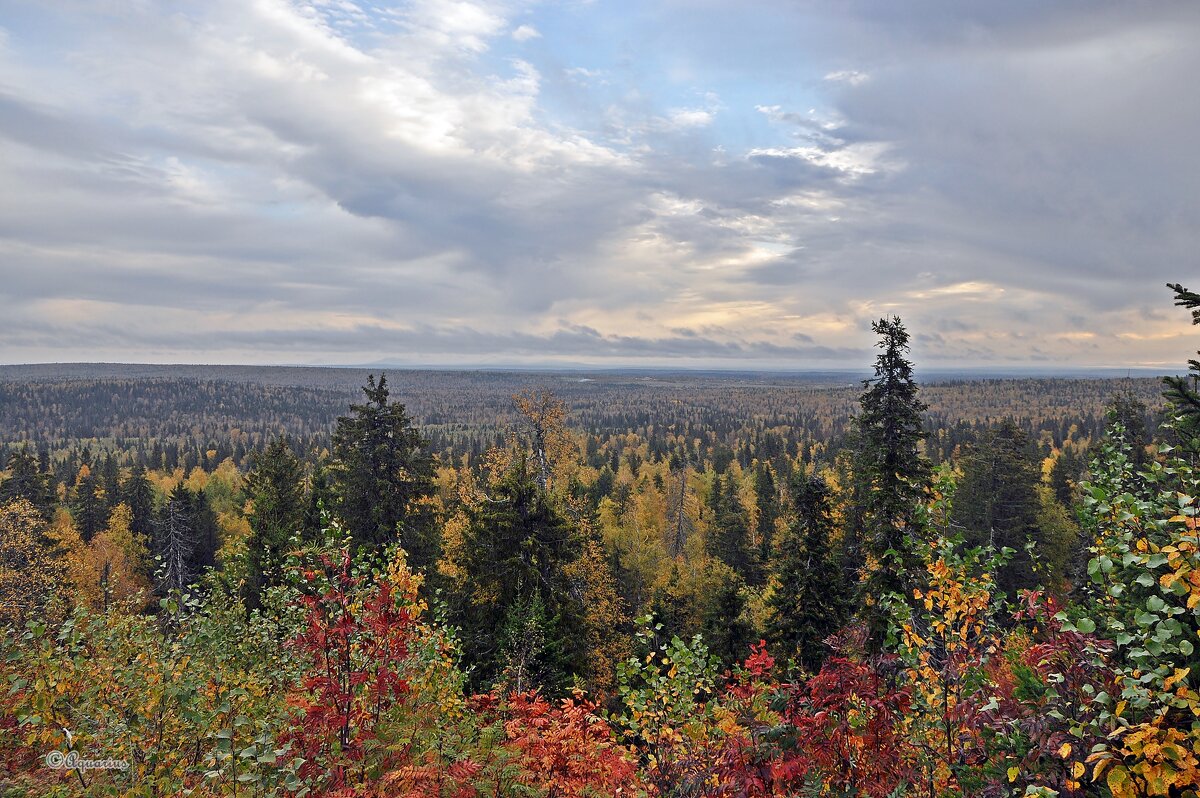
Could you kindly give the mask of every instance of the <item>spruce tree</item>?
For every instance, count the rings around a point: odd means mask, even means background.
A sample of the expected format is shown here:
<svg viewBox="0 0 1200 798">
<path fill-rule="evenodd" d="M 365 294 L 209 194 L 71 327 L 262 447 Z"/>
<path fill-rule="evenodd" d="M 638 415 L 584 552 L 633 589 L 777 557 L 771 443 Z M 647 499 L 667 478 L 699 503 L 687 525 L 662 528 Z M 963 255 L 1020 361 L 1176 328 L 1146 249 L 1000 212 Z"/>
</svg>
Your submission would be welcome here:
<svg viewBox="0 0 1200 798">
<path fill-rule="evenodd" d="M 152 540 L 154 533 L 154 489 L 147 477 L 145 467 L 138 463 L 131 470 L 130 474 L 121 486 L 120 499 L 130 508 L 131 514 L 130 530 L 136 535 L 147 541 Z"/>
<path fill-rule="evenodd" d="M 1007 547 L 1013 550 L 1012 557 L 996 575 L 998 588 L 1014 599 L 1018 590 L 1037 586 L 1032 562 L 1025 548 L 1027 542 L 1040 540 L 1038 517 L 1041 505 L 1038 493 L 1040 474 L 1025 434 L 1012 420 L 1007 420 L 985 432 L 968 448 L 962 459 L 962 475 L 955 493 L 951 521 L 963 531 L 966 543 L 975 546 L 987 545 L 999 549 Z"/>
<path fill-rule="evenodd" d="M 422 502 L 433 493 L 433 461 L 427 450 L 427 443 L 413 426 L 403 403 L 390 402 L 386 376 L 381 376 L 377 383 L 372 374 L 363 390 L 366 398 L 365 404 L 351 405 L 350 415 L 338 418 L 333 438 L 334 462 L 330 470 L 338 513 L 355 543 L 364 548 L 376 550 L 398 540 L 406 551 L 411 565 L 418 569 L 430 569 L 439 557 L 440 543 L 430 514 Z"/>
<path fill-rule="evenodd" d="M 1071 508 L 1075 500 L 1075 488 L 1084 470 L 1083 458 L 1078 455 L 1074 446 L 1066 446 L 1056 458 L 1050 470 L 1049 481 L 1050 486 L 1056 500 L 1066 508 Z"/>
<path fill-rule="evenodd" d="M 284 559 L 291 538 L 301 530 L 305 519 L 305 509 L 300 461 L 295 455 L 286 436 L 281 435 L 256 457 L 245 481 L 245 491 L 252 504 L 252 510 L 248 517 L 251 533 L 247 541 L 246 570 L 243 593 L 248 609 L 260 607 L 263 590 L 282 582 Z"/>
<path fill-rule="evenodd" d="M 163 595 L 173 591 L 183 591 L 192 583 L 196 575 L 192 568 L 194 540 L 191 493 L 181 481 L 171 492 L 163 504 L 160 516 L 156 519 L 153 551 L 160 561 L 155 577 L 157 591 Z"/>
<path fill-rule="evenodd" d="M 48 519 L 52 513 L 53 506 L 46 477 L 42 472 L 35 457 L 23 447 L 10 454 L 6 466 L 10 474 L 0 485 L 0 506 L 4 506 L 22 498 L 32 504 L 44 518 Z"/>
<path fill-rule="evenodd" d="M 724 667 L 729 668 L 742 662 L 749 656 L 751 647 L 758 639 L 752 626 L 744 616 L 747 603 L 744 580 L 730 569 L 718 563 L 710 563 L 707 567 L 706 582 L 713 585 L 711 592 L 703 598 L 700 625 L 700 633 L 708 646 L 710 653 L 718 657 Z"/>
<path fill-rule="evenodd" d="M 497 633 L 499 640 L 499 681 L 506 688 L 500 692 L 524 692 L 558 682 L 558 676 L 553 670 L 553 658 L 550 654 L 547 637 L 555 638 L 552 620 L 546 616 L 545 605 L 538 591 L 518 591 L 517 598 L 508 608 L 503 621 Z"/>
<path fill-rule="evenodd" d="M 751 542 L 748 514 L 740 498 L 732 472 L 728 472 L 725 477 L 715 476 L 713 490 L 710 497 L 711 521 L 706 545 L 709 555 L 727 564 L 735 573 L 749 584 L 759 584 L 761 580 L 757 557 Z"/>
<path fill-rule="evenodd" d="M 1146 447 L 1149 442 L 1147 423 L 1148 407 L 1128 391 L 1123 391 L 1116 394 L 1109 403 L 1108 412 L 1110 423 L 1115 421 L 1122 426 L 1126 443 L 1129 445 L 1131 459 L 1136 470 L 1140 471 L 1147 463 Z"/>
<path fill-rule="evenodd" d="M 800 481 L 794 488 L 795 520 L 781 537 L 773 563 L 774 589 L 768 601 L 767 633 L 773 652 L 813 673 L 818 670 L 825 657 L 824 640 L 839 630 L 846 621 L 848 592 L 832 538 L 835 530 L 833 501 L 828 483 L 818 475 Z"/>
<path fill-rule="evenodd" d="M 85 543 L 90 541 L 93 536 L 104 529 L 107 521 L 108 511 L 100 478 L 85 464 L 80 469 L 76 482 L 70 509 L 82 539 Z"/>
<path fill-rule="evenodd" d="M 574 584 L 564 574 L 564 567 L 581 556 L 581 542 L 567 521 L 557 512 L 536 484 L 534 471 L 522 455 L 481 505 L 473 509 L 462 543 L 463 585 L 454 598 L 454 615 L 461 628 L 465 660 L 473 668 L 472 679 L 476 687 L 486 687 L 501 677 L 509 664 L 504 657 L 519 648 L 527 659 L 522 665 L 522 674 L 550 690 L 568 685 L 571 674 L 581 674 L 586 657 L 581 630 L 585 612 Z M 541 628 L 536 633 L 529 625 L 535 621 Z M 504 628 L 506 636 L 497 633 Z"/>
<path fill-rule="evenodd" d="M 910 596 L 914 565 L 907 553 L 908 539 L 920 532 L 921 505 L 925 501 L 931 480 L 931 468 L 922 453 L 924 403 L 920 400 L 911 362 L 907 359 L 909 336 L 898 316 L 872 323 L 872 329 L 880 337 L 874 378 L 864 381 L 859 414 L 854 418 L 853 459 L 853 506 L 850 516 L 856 527 L 849 528 L 852 546 L 875 560 L 863 584 L 863 613 L 871 628 L 873 645 L 881 645 L 887 622 L 878 609 L 882 598 L 888 595 Z"/>
<path fill-rule="evenodd" d="M 759 461 L 755 470 L 755 490 L 757 511 L 758 555 L 760 562 L 764 563 L 769 560 L 774 544 L 776 521 L 780 515 L 778 493 L 773 470 L 766 462 Z"/>
<path fill-rule="evenodd" d="M 217 516 L 203 490 L 192 493 L 181 480 L 169 493 L 154 524 L 153 551 L 159 561 L 154 581 L 161 595 L 174 590 L 183 591 L 196 582 L 207 569 L 216 567 L 219 544 L 219 528 Z"/>
<path fill-rule="evenodd" d="M 216 513 L 213 509 L 207 495 L 202 489 L 191 495 L 191 524 L 192 534 L 191 555 L 189 566 L 191 573 L 198 577 L 206 570 L 218 566 L 217 554 L 220 544 L 220 530 Z"/>
<path fill-rule="evenodd" d="M 313 470 L 312 475 L 308 482 L 307 498 L 304 515 L 303 526 L 306 536 L 318 540 L 327 524 L 325 514 L 334 512 L 337 505 L 337 499 L 331 479 L 329 467 L 325 464 L 318 464 Z"/>
<path fill-rule="evenodd" d="M 1200 452 L 1200 360 L 1190 359 L 1190 373 L 1185 376 L 1171 376 L 1163 379 L 1167 389 L 1164 394 L 1173 407 L 1177 417 L 1175 432 L 1180 438 L 1184 446 L 1194 452 Z M 1180 284 L 1167 284 L 1175 293 L 1175 305 L 1192 310 L 1193 324 L 1200 324 L 1200 295 L 1185 288 Z"/>
</svg>

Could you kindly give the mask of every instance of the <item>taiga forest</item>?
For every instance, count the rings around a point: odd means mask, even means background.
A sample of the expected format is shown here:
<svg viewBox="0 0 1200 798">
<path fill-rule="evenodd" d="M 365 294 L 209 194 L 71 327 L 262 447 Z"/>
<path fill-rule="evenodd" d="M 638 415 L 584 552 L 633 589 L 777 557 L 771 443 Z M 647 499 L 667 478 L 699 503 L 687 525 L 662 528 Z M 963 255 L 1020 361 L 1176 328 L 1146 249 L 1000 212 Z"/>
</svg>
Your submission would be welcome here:
<svg viewBox="0 0 1200 798">
<path fill-rule="evenodd" d="M 1200 1 L 1173 0 L 0 0 L 0 798 L 1200 798 Z"/>
<path fill-rule="evenodd" d="M 1200 774 L 1200 578 L 1199 363 L 1188 377 L 1145 379 L 1006 379 L 918 382 L 901 318 L 878 319 L 874 372 L 852 388 L 834 376 L 413 372 L 368 374 L 355 399 L 343 383 L 358 373 L 181 374 L 165 368 L 148 377 L 102 367 L 50 378 L 13 367 L 3 377 L 6 468 L 0 481 L 0 620 L 5 626 L 3 715 L 6 794 L 118 795 L 695 796 L 1191 795 Z M 126 761 L 127 769 L 37 769 L 46 748 Z M 1200 297 L 1177 284 L 1174 298 L 1200 322 Z"/>
</svg>

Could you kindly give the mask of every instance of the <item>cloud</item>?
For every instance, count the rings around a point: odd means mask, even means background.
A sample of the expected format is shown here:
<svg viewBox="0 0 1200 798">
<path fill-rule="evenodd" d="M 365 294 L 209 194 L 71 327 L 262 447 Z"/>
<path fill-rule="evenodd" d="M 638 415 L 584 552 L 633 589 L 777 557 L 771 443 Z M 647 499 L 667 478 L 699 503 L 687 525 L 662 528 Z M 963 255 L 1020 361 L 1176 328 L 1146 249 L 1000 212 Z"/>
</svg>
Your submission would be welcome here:
<svg viewBox="0 0 1200 798">
<path fill-rule="evenodd" d="M 870 76 L 866 73 L 855 70 L 838 70 L 829 73 L 824 76 L 824 80 L 834 82 L 843 82 L 852 86 L 856 86 L 868 81 Z"/>
<path fill-rule="evenodd" d="M 706 109 L 692 108 L 676 108 L 669 111 L 668 118 L 672 126 L 678 128 L 705 127 L 711 124 L 714 118 L 714 113 Z"/>
<path fill-rule="evenodd" d="M 510 36 L 517 42 L 523 42 L 537 38 L 541 38 L 541 33 L 535 28 L 529 25 L 523 24 L 514 29 Z"/>
<path fill-rule="evenodd" d="M 11 324 L 0 338 L 0 360 L 145 360 L 501 362 L 604 362 L 858 366 L 870 357 L 870 319 L 899 312 L 914 331 L 917 358 L 942 365 L 1048 362 L 1089 365 L 1182 361 L 1190 351 L 1186 314 L 1172 314 L 1163 284 L 1193 274 L 1200 171 L 1192 139 L 1200 113 L 1189 79 L 1199 68 L 1200 9 L 1188 3 L 955 4 L 938 2 L 767 3 L 755 11 L 692 0 L 619 13 L 603 5 L 418 0 L 386 8 L 365 2 L 210 1 L 175 5 L 134 4 L 116 14 L 82 4 L 52 12 L 28 3 L 0 11 L 0 298 Z"/>
</svg>

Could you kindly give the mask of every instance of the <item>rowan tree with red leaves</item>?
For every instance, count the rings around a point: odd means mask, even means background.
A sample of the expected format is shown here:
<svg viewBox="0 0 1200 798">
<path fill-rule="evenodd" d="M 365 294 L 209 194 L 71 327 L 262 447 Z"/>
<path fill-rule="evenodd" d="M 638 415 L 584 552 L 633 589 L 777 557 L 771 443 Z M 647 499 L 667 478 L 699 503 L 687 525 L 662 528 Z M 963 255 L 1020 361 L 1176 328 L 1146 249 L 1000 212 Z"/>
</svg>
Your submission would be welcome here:
<svg viewBox="0 0 1200 798">
<path fill-rule="evenodd" d="M 302 682 L 303 693 L 292 700 L 301 713 L 295 725 L 283 736 L 297 756 L 305 760 L 300 769 L 300 778 L 322 785 L 311 794 L 333 796 L 361 795 L 366 788 L 368 759 L 385 713 L 405 700 L 409 687 L 403 673 L 415 620 L 410 610 L 397 601 L 390 581 L 378 578 L 368 585 L 352 571 L 352 560 L 347 549 L 336 554 L 320 554 L 318 568 L 309 569 L 303 574 L 307 582 L 320 586 L 301 600 L 308 613 L 306 626 L 290 645 L 309 658 L 312 666 Z"/>
<path fill-rule="evenodd" d="M 867 632 L 859 627 L 842 634 L 835 642 L 840 653 L 827 659 L 820 672 L 801 685 L 795 686 L 782 714 L 786 732 L 783 750 L 773 766 L 773 775 L 782 789 L 800 789 L 808 780 L 817 780 L 842 794 L 884 798 L 914 778 L 913 759 L 904 731 L 904 717 L 912 701 L 908 686 L 898 686 L 895 675 L 900 669 L 895 657 L 888 655 L 867 658 L 862 655 Z"/>
</svg>

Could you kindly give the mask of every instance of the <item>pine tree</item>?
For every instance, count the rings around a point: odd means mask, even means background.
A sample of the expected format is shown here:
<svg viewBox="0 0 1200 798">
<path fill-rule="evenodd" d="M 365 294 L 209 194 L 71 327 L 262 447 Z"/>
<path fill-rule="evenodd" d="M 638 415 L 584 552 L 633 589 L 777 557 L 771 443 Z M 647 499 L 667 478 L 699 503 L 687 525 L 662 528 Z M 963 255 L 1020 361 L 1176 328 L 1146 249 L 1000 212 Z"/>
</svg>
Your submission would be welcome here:
<svg viewBox="0 0 1200 798">
<path fill-rule="evenodd" d="M 266 588 L 281 583 L 284 558 L 290 539 L 302 529 L 305 519 L 305 510 L 301 465 L 285 436 L 279 436 L 254 460 L 253 467 L 245 479 L 245 491 L 253 506 L 248 518 L 252 533 L 247 541 L 246 571 L 243 592 L 248 609 L 260 607 L 262 593 Z"/>
<path fill-rule="evenodd" d="M 433 493 L 433 463 L 426 442 L 412 425 L 403 404 L 390 401 L 386 377 L 381 375 L 378 384 L 372 374 L 363 390 L 367 403 L 351 406 L 349 416 L 339 417 L 333 439 L 334 462 L 331 473 L 338 513 L 355 543 L 362 547 L 376 549 L 399 540 L 415 569 L 430 569 L 439 557 L 440 542 L 430 514 L 423 501 Z"/>
<path fill-rule="evenodd" d="M 880 338 L 874 378 L 865 381 L 860 401 L 860 411 L 854 421 L 853 472 L 853 511 L 849 514 L 857 528 L 849 528 L 852 550 L 860 546 L 875 560 L 863 585 L 863 605 L 875 646 L 882 642 L 886 621 L 877 609 L 881 598 L 892 593 L 911 597 L 910 574 L 915 570 L 906 553 L 908 538 L 919 533 L 920 512 L 931 482 L 931 468 L 922 453 L 924 403 L 920 400 L 911 362 L 907 358 L 909 336 L 899 317 L 876 321 L 871 327 Z"/>
<path fill-rule="evenodd" d="M 839 630 L 847 619 L 848 591 L 832 538 L 835 530 L 833 502 L 829 486 L 820 476 L 812 476 L 794 486 L 795 520 L 781 537 L 773 563 L 775 585 L 768 602 L 767 635 L 773 651 L 812 672 L 818 671 L 825 656 L 824 640 Z"/>
<path fill-rule="evenodd" d="M 1163 378 L 1167 389 L 1164 394 L 1173 407 L 1177 416 L 1175 431 L 1186 447 L 1193 451 L 1200 451 L 1200 360 L 1194 359 L 1189 361 L 1190 374 L 1185 376 L 1174 376 Z M 1193 324 L 1200 325 L 1200 295 L 1185 288 L 1180 284 L 1167 284 L 1175 293 L 1175 305 L 1192 310 Z"/>
</svg>

